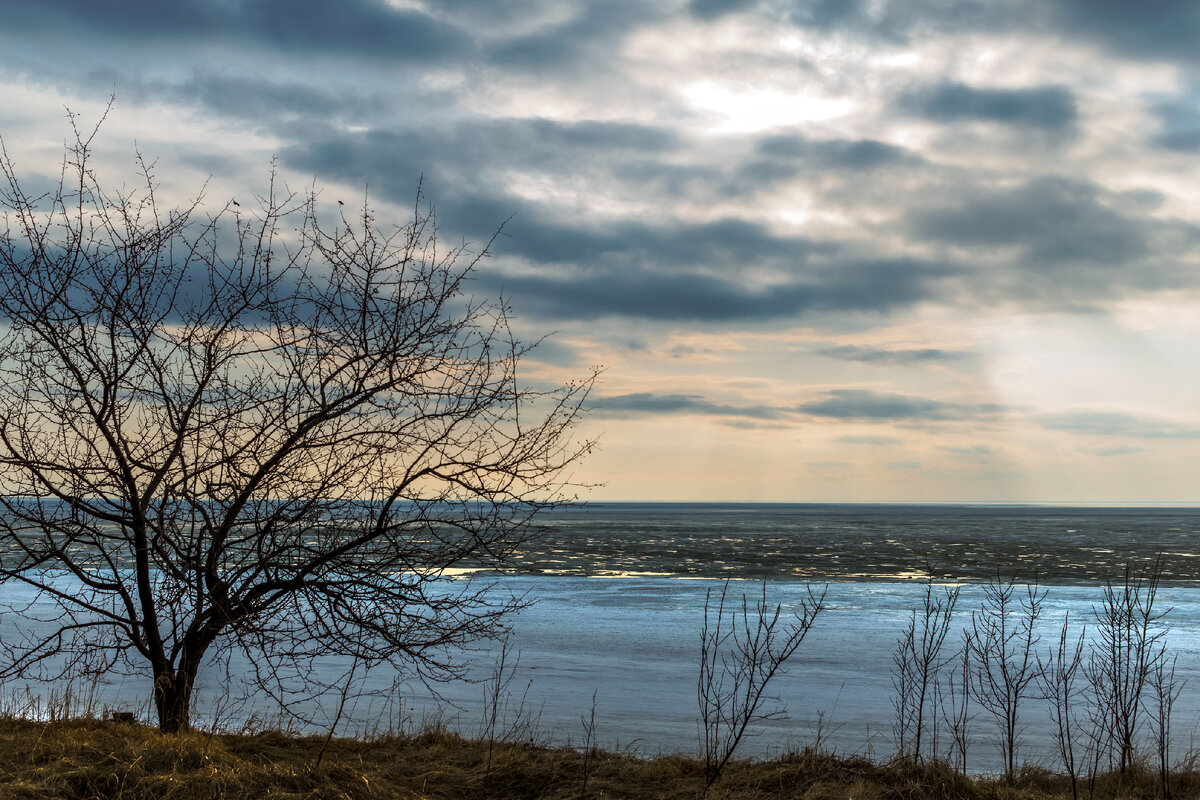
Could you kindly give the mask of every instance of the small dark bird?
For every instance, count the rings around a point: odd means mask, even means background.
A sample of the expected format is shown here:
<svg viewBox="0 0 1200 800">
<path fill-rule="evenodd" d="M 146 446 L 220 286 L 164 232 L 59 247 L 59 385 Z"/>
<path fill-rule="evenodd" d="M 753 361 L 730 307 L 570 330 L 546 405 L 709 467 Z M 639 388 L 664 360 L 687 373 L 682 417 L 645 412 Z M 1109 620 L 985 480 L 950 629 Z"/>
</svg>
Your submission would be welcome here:
<svg viewBox="0 0 1200 800">
<path fill-rule="evenodd" d="M 344 206 L 344 202 L 340 200 L 337 201 L 339 206 Z"/>
<path fill-rule="evenodd" d="M 240 205 L 236 200 L 232 200 L 232 205 L 236 207 L 240 207 Z"/>
</svg>

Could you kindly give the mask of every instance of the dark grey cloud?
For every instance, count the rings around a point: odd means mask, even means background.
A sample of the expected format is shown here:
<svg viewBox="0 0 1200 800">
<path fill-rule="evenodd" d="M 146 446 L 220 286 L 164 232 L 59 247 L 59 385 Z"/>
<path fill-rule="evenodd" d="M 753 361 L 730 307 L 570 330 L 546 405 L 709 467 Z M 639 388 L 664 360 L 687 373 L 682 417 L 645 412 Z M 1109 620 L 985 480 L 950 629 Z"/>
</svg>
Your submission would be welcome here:
<svg viewBox="0 0 1200 800">
<path fill-rule="evenodd" d="M 970 358 L 970 354 L 962 352 L 937 348 L 922 348 L 894 349 L 846 345 L 819 348 L 816 352 L 820 355 L 835 359 L 857 361 L 870 364 L 905 365 L 952 362 Z"/>
<path fill-rule="evenodd" d="M 1005 408 L 994 404 L 969 404 L 941 401 L 913 395 L 855 389 L 842 389 L 829 392 L 827 398 L 799 405 L 797 411 L 814 416 L 850 420 L 882 421 L 887 420 L 932 421 L 962 420 L 1000 413 Z"/>
<path fill-rule="evenodd" d="M 818 311 L 889 312 L 936 296 L 941 282 L 955 271 L 945 265 L 911 259 L 840 258 L 838 246 L 772 232 L 764 224 L 733 217 L 702 223 L 638 219 L 601 220 L 583 210 L 548 208 L 511 193 L 501 182 L 488 187 L 488 166 L 507 151 L 517 151 L 516 163 L 594 158 L 619 150 L 662 152 L 676 146 L 674 138 L 652 127 L 602 123 L 554 124 L 539 120 L 504 120 L 440 137 L 434 132 L 367 132 L 355 135 L 337 135 L 284 150 L 287 165 L 351 182 L 368 181 L 388 199 L 409 202 L 422 163 L 443 224 L 477 241 L 486 240 L 502 221 L 509 219 L 496 253 L 554 269 L 480 273 L 481 286 L 510 294 L 524 313 L 571 319 L 625 316 L 672 320 L 723 320 L 770 319 Z M 778 276 L 772 283 L 750 283 L 743 277 L 749 268 L 773 270 Z"/>
<path fill-rule="evenodd" d="M 921 261 L 846 262 L 830 269 L 818 269 L 781 284 L 757 287 L 737 278 L 726 279 L 685 269 L 654 271 L 631 264 L 620 270 L 575 270 L 545 274 L 517 274 L 481 273 L 477 281 L 486 290 L 499 290 L 512 297 L 522 312 L 546 318 L 585 319 L 618 316 L 674 321 L 684 320 L 716 322 L 761 321 L 824 312 L 891 312 L 934 296 L 945 268 Z"/>
<path fill-rule="evenodd" d="M 948 205 L 915 211 L 911 215 L 913 229 L 919 236 L 956 245 L 991 248 L 1016 248 L 1022 252 L 1024 266 L 1041 270 L 1050 265 L 1073 262 L 1126 265 L 1148 254 L 1150 234 L 1158 223 L 1120 213 L 1109 204 L 1107 195 L 1094 184 L 1051 175 L 1033 180 L 1012 188 L 969 190 Z"/>
<path fill-rule="evenodd" d="M 921 163 L 923 159 L 915 153 L 897 146 L 871 139 L 849 140 L 815 140 L 795 134 L 776 134 L 764 137 L 756 145 L 756 150 L 760 155 L 783 161 L 798 160 L 810 168 L 848 170 L 870 169 L 903 164 L 912 165 Z"/>
<path fill-rule="evenodd" d="M 711 20 L 736 12 L 748 9 L 756 5 L 757 0 L 689 0 L 688 7 L 689 12 L 700 19 Z"/>
<path fill-rule="evenodd" d="M 1074 94 L 1063 86 L 1045 86 L 1020 89 L 975 88 L 960 83 L 946 82 L 907 93 L 901 97 L 899 104 L 901 110 L 939 122 L 951 122 L 975 120 L 1061 131 L 1071 129 L 1078 119 Z"/>
<path fill-rule="evenodd" d="M 674 415 L 683 413 L 727 417 L 736 417 L 763 420 L 774 420 L 783 417 L 786 412 L 782 409 L 759 405 L 748 405 L 742 406 L 714 403 L 698 395 L 682 394 L 633 393 L 621 395 L 596 398 L 592 401 L 593 415 L 604 417 L 654 415 L 659 414 Z"/>
<path fill-rule="evenodd" d="M 658 5 L 631 0 L 588 0 L 560 5 L 557 10 L 570 12 L 566 19 L 549 24 L 533 32 L 498 42 L 485 48 L 484 58 L 493 65 L 504 69 L 537 73 L 550 70 L 575 72 L 579 70 L 608 71 L 618 63 L 613 57 L 625 37 L 659 15 Z"/>
<path fill-rule="evenodd" d="M 372 103 L 370 98 L 339 91 L 331 91 L 300 83 L 265 80 L 247 76 L 233 76 L 199 73 L 179 85 L 152 87 L 149 93 L 200 104 L 223 117 L 261 121 L 268 120 L 277 123 L 307 117 L 329 119 L 346 115 L 361 117 L 370 115 Z M 122 81 L 122 95 L 128 90 L 128 83 Z"/>
<path fill-rule="evenodd" d="M 335 4 L 319 0 L 229 0 L 220 3 L 203 0 L 125 0 L 119 3 L 96 3 L 83 0 L 47 0 L 43 2 L 8 4 L 5 10 L 6 26 L 32 36 L 75 31 L 89 38 L 89 46 L 95 46 L 98 37 L 134 42 L 141 47 L 169 41 L 174 47 L 187 42 L 210 41 L 291 52 L 309 57 L 326 52 L 382 60 L 426 63 L 461 58 L 473 48 L 470 39 L 461 30 L 416 10 L 391 6 L 382 0 L 344 0 Z"/>
<path fill-rule="evenodd" d="M 1084 37 L 1100 43 L 1119 53 L 1148 60 L 1176 60 L 1194 62 L 1200 59 L 1200 49 L 1196 46 L 1200 38 L 1200 6 L 1192 0 L 1139 0 L 1133 3 L 1126 0 L 1059 0 L 1045 6 L 1058 30 L 1073 38 Z"/>
<path fill-rule="evenodd" d="M 538 173 L 586 174 L 594 163 L 602 176 L 631 155 L 663 157 L 681 145 L 676 133 L 667 128 L 631 123 L 586 120 L 570 123 L 537 118 L 473 119 L 448 124 L 386 129 L 376 127 L 360 132 L 330 131 L 320 128 L 307 135 L 291 137 L 291 129 L 278 131 L 293 141 L 280 155 L 298 169 L 359 185 L 366 183 L 407 195 L 417 176 L 424 173 L 438 189 L 439 201 L 479 204 L 486 192 L 507 206 L 490 225 L 519 209 L 504 198 L 513 169 Z"/>
<path fill-rule="evenodd" d="M 1076 433 L 1103 436 L 1124 436 L 1147 439 L 1200 439 L 1200 427 L 1159 418 L 1134 415 L 1124 412 L 1100 411 L 1076 411 L 1041 415 L 1036 420 L 1045 428 Z"/>
<path fill-rule="evenodd" d="M 516 215 L 506 227 L 510 237 L 504 244 L 504 253 L 543 263 L 595 265 L 607 264 L 624 269 L 734 265 L 760 265 L 783 258 L 799 266 L 812 253 L 825 251 L 827 247 L 804 238 L 773 235 L 760 224 L 736 218 L 728 218 L 706 223 L 684 223 L 666 222 L 658 224 L 630 221 L 607 224 L 581 218 L 571 225 L 553 222 L 535 208 Z"/>
</svg>

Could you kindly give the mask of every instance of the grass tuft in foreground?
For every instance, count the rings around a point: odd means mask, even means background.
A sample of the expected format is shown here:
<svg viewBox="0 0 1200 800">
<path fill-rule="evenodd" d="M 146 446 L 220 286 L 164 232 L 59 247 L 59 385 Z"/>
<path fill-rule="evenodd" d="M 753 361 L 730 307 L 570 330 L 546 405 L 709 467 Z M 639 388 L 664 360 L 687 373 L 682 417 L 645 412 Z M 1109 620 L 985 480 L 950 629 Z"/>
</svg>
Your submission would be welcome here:
<svg viewBox="0 0 1200 800">
<path fill-rule="evenodd" d="M 489 800 L 493 798 L 699 798 L 705 795 L 703 761 L 679 756 L 648 758 L 600 751 L 591 756 L 585 793 L 583 753 L 570 749 L 508 744 L 498 745 L 487 774 L 487 744 L 440 730 L 370 741 L 289 736 L 278 733 L 243 735 L 201 733 L 161 734 L 155 728 L 87 719 L 48 723 L 0 718 L 0 798 L 144 798 L 148 800 L 198 800 L 202 798 L 444 798 Z M 966 777 L 943 763 L 878 765 L 865 760 L 803 751 L 769 761 L 732 762 L 707 797 L 740 800 L 755 798 L 945 800 L 952 798 L 1042 799 L 1071 797 L 1068 778 L 1042 770 L 1025 769 L 1011 786 L 998 779 Z M 1138 767 L 1121 782 L 1115 775 L 1101 776 L 1095 787 L 1095 798 L 1158 798 L 1157 773 Z M 1190 769 L 1173 776 L 1173 797 L 1200 797 L 1200 772 Z"/>
</svg>

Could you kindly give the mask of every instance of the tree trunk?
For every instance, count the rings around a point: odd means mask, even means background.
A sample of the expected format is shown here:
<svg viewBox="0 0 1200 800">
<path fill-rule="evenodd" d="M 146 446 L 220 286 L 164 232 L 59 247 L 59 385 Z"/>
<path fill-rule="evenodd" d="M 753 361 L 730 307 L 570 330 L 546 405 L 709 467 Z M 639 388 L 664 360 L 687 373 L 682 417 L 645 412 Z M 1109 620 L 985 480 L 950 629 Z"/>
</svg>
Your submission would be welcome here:
<svg viewBox="0 0 1200 800">
<path fill-rule="evenodd" d="M 190 730 L 190 718 L 192 687 L 194 683 L 195 669 L 182 666 L 176 671 L 166 671 L 155 680 L 154 699 L 160 731 L 166 733 L 176 733 Z"/>
</svg>

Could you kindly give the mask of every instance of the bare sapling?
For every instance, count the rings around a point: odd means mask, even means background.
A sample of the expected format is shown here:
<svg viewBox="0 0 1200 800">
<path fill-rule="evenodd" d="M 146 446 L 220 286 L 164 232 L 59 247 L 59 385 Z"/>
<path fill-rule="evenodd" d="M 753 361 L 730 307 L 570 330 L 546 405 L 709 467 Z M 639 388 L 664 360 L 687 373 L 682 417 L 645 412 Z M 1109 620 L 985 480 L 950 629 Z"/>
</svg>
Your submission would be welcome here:
<svg viewBox="0 0 1200 800">
<path fill-rule="evenodd" d="M 1005 581 L 998 576 L 984 585 L 982 606 L 971 617 L 973 668 L 972 680 L 975 696 L 980 707 L 994 717 L 1000 730 L 998 741 L 1006 775 L 1011 782 L 1016 772 L 1020 730 L 1019 713 L 1024 701 L 1032 696 L 1033 685 L 1039 674 L 1035 649 L 1040 639 L 1037 626 L 1046 592 L 1039 587 L 1036 576 L 1021 595 L 1017 593 L 1016 576 Z"/>
<path fill-rule="evenodd" d="M 925 583 L 921 609 L 912 610 L 907 626 L 898 639 L 892 660 L 891 675 L 894 692 L 892 701 L 896 716 L 893 727 L 898 756 L 910 756 L 919 761 L 922 756 L 922 740 L 925 729 L 934 717 L 934 694 L 940 672 L 946 663 L 943 649 L 959 594 L 959 587 L 946 587 L 942 593 L 935 592 L 933 575 L 931 570 Z"/>
<path fill-rule="evenodd" d="M 1170 752 L 1171 726 L 1174 706 L 1186 682 L 1177 677 L 1176 670 L 1178 655 L 1168 659 L 1164 657 L 1158 659 L 1150 676 L 1150 681 L 1152 693 L 1149 708 L 1151 736 L 1157 758 L 1161 790 L 1164 800 L 1169 800 L 1171 796 L 1170 775 L 1171 765 Z"/>
<path fill-rule="evenodd" d="M 589 713 L 579 715 L 584 734 L 583 763 L 583 775 L 581 795 L 586 793 L 596 749 L 596 721 L 597 691 L 593 691 Z"/>
<path fill-rule="evenodd" d="M 973 718 L 970 708 L 972 661 L 972 642 L 969 630 L 964 630 L 962 646 L 951 660 L 952 667 L 946 673 L 945 687 L 939 693 L 940 716 L 948 731 L 950 738 L 947 760 L 963 773 L 967 773 L 967 755 L 970 738 L 971 722 Z"/>
<path fill-rule="evenodd" d="M 1166 630 L 1161 623 L 1168 611 L 1155 608 L 1162 562 L 1157 562 L 1135 575 L 1131 566 L 1126 566 L 1121 583 L 1106 583 L 1100 606 L 1094 609 L 1098 629 L 1088 660 L 1087 677 L 1092 689 L 1096 717 L 1106 717 L 1102 726 L 1109 739 L 1102 748 L 1123 777 L 1135 759 L 1135 746 L 1144 721 L 1142 713 L 1147 686 L 1158 665 L 1165 657 L 1163 642 Z"/>
<path fill-rule="evenodd" d="M 1078 800 L 1078 782 L 1080 762 L 1076 745 L 1080 725 L 1079 714 L 1084 687 L 1076 683 L 1082 668 L 1086 628 L 1073 640 L 1069 633 L 1069 613 L 1061 626 L 1058 645 L 1050 648 L 1045 661 L 1038 655 L 1038 674 L 1042 695 L 1048 703 L 1051 719 L 1054 724 L 1055 741 L 1059 756 L 1070 780 L 1073 800 Z"/>
<path fill-rule="evenodd" d="M 487 743 L 485 775 L 490 775 L 496 743 L 524 738 L 532 739 L 536 726 L 536 716 L 528 708 L 528 694 L 532 681 L 527 684 L 519 700 L 514 701 L 510 687 L 520 664 L 520 652 L 514 653 L 511 639 L 504 639 L 491 673 L 484 683 L 483 716 L 480 726 L 480 738 Z"/>
<path fill-rule="evenodd" d="M 768 685 L 796 652 L 824 605 L 826 589 L 817 592 L 806 586 L 806 596 L 791 616 L 784 616 L 781 604 L 769 605 L 764 582 L 760 596 L 752 604 L 743 593 L 739 607 L 728 603 L 729 582 L 726 582 L 715 599 L 711 590 L 707 593 L 701 634 L 700 665 L 697 687 L 705 771 L 706 787 L 711 787 L 719 778 L 753 723 L 781 717 L 786 710 L 777 700 L 766 695 Z"/>
<path fill-rule="evenodd" d="M 315 765 L 319 767 L 326 751 L 335 734 L 337 728 L 346 713 L 351 691 L 354 686 L 357 672 L 359 667 L 359 658 L 354 657 L 350 666 L 346 673 L 338 694 L 338 702 L 335 713 L 318 752 Z"/>
</svg>

